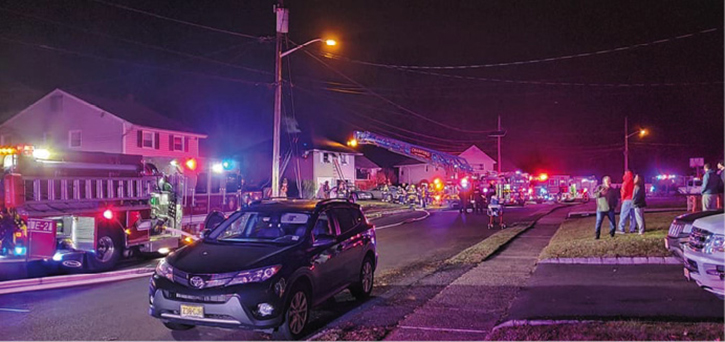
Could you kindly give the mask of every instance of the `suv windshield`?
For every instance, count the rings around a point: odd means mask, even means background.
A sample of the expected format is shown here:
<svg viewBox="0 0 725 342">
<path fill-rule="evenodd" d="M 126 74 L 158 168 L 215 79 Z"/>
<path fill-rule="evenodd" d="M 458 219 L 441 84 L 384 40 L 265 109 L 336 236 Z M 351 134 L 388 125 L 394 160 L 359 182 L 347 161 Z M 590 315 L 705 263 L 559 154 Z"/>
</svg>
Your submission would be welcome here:
<svg viewBox="0 0 725 342">
<path fill-rule="evenodd" d="M 253 211 L 246 211 L 244 212 L 239 212 L 233 215 L 209 235 L 209 239 L 220 241 L 229 241 L 233 242 L 250 241 L 269 241 L 285 243 L 295 243 L 304 237 L 310 215 L 307 213 L 293 212 Z"/>
</svg>

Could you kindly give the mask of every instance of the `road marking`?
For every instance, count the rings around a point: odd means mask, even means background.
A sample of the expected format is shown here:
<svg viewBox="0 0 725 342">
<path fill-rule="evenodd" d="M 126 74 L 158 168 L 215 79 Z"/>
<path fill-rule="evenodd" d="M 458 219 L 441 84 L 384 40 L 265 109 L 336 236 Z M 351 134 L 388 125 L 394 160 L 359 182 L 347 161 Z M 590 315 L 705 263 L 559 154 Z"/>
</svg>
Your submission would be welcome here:
<svg viewBox="0 0 725 342">
<path fill-rule="evenodd" d="M 487 330 L 464 329 L 446 328 L 424 327 L 404 326 L 400 326 L 400 328 L 405 329 L 424 330 L 431 331 L 454 332 L 475 333 L 484 334 L 488 334 Z"/>
<path fill-rule="evenodd" d="M 14 312 L 21 313 L 25 313 L 30 312 L 30 310 L 22 309 L 4 308 L 0 308 L 0 311 Z"/>
</svg>

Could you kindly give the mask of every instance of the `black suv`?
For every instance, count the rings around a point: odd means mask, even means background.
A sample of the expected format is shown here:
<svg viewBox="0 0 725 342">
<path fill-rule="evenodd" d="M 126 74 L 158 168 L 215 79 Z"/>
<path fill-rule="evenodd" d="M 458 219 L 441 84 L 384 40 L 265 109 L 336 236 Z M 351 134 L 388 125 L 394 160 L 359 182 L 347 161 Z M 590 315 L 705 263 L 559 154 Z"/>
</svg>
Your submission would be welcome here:
<svg viewBox="0 0 725 342">
<path fill-rule="evenodd" d="M 200 240 L 171 254 L 159 263 L 150 281 L 149 298 L 149 315 L 160 319 L 167 328 L 174 330 L 185 330 L 201 325 L 229 328 L 245 328 L 278 333 L 283 339 L 297 339 L 303 335 L 310 316 L 310 308 L 348 288 L 357 299 L 367 298 L 373 289 L 373 276 L 377 261 L 375 230 L 363 215 L 359 205 L 340 200 L 280 200 L 262 202 L 236 212 L 212 230 L 204 232 Z"/>
</svg>

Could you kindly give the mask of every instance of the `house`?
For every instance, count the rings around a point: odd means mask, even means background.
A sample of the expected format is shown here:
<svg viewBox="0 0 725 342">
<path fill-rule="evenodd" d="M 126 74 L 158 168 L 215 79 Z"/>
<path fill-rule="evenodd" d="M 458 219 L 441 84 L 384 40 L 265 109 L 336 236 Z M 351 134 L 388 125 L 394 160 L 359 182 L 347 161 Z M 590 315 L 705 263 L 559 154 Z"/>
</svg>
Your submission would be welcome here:
<svg viewBox="0 0 725 342">
<path fill-rule="evenodd" d="M 382 168 L 364 156 L 362 155 L 355 155 L 355 164 L 356 176 L 355 183 L 356 187 L 361 189 L 366 190 L 373 187 L 377 184 L 377 175 L 382 169 Z"/>
<path fill-rule="evenodd" d="M 324 183 L 328 182 L 331 188 L 337 186 L 338 180 L 344 180 L 350 185 L 354 184 L 356 177 L 356 169 L 355 167 L 356 157 L 362 154 L 342 144 L 327 140 L 317 140 L 312 143 L 311 148 L 303 152 L 302 156 L 298 158 L 299 164 L 299 175 L 302 182 L 303 193 L 302 197 L 313 197 Z M 286 167 L 284 175 L 288 180 L 292 181 L 296 179 L 295 174 L 297 167 L 295 161 L 290 161 L 289 165 Z"/>
<path fill-rule="evenodd" d="M 449 176 L 444 168 L 425 163 L 422 163 L 416 160 L 409 160 L 394 166 L 399 169 L 399 176 L 398 178 L 400 183 L 418 183 L 423 180 L 431 181 L 436 178 L 445 179 L 449 178 Z M 483 174 L 489 171 L 493 171 L 496 162 L 490 157 L 476 146 L 472 145 L 458 156 L 465 158 L 469 164 L 473 169 L 475 174 Z"/>
<path fill-rule="evenodd" d="M 30 144 L 56 151 L 88 151 L 140 155 L 147 161 L 153 163 L 159 167 L 168 165 L 171 160 L 181 160 L 199 157 L 199 142 L 208 136 L 194 131 L 129 99 L 125 101 L 112 100 L 88 95 L 76 95 L 57 88 L 0 125 L 0 145 Z"/>
</svg>

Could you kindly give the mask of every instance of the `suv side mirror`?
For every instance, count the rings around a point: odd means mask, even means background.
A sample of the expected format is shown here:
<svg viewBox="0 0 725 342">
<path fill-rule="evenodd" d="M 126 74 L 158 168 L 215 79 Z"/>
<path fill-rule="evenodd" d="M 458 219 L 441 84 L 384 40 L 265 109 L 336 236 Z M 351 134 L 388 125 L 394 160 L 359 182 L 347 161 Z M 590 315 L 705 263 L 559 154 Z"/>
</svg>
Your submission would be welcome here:
<svg viewBox="0 0 725 342">
<path fill-rule="evenodd" d="M 335 237 L 331 235 L 325 234 L 319 234 L 314 236 L 314 241 L 313 245 L 314 247 L 327 246 L 331 245 L 335 243 Z"/>
</svg>

